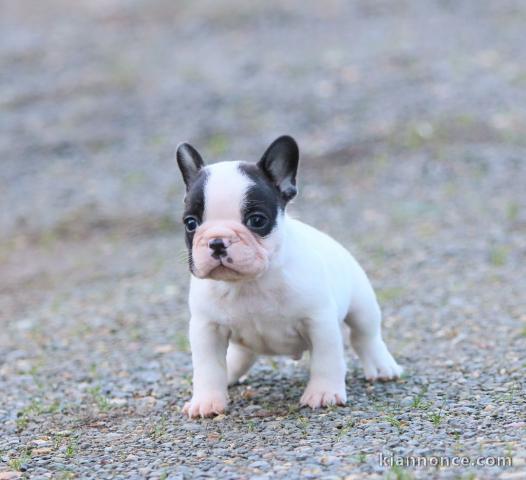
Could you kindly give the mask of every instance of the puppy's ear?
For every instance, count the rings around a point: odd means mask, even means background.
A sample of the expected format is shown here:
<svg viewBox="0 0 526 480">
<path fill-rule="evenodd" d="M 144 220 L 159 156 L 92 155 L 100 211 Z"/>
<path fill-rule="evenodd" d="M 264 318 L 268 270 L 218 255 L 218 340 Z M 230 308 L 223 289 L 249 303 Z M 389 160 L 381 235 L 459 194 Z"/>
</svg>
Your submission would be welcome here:
<svg viewBox="0 0 526 480">
<path fill-rule="evenodd" d="M 293 198 L 297 193 L 296 182 L 296 176 L 299 160 L 299 150 L 296 142 L 291 136 L 281 136 L 274 141 L 267 149 L 260 160 L 257 164 L 260 169 L 270 178 L 277 187 L 281 193 L 282 198 L 287 202 Z"/>
<path fill-rule="evenodd" d="M 183 179 L 185 183 L 187 191 L 204 165 L 202 158 L 195 148 L 187 143 L 181 143 L 177 146 L 176 155 L 178 165 L 182 174 Z"/>
</svg>

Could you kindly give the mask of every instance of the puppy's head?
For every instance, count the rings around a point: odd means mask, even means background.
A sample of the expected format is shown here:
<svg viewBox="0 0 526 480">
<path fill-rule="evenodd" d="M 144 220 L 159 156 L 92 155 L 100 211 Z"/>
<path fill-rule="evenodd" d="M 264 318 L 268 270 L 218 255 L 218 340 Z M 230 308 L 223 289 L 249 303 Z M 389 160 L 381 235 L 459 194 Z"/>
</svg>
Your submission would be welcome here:
<svg viewBox="0 0 526 480">
<path fill-rule="evenodd" d="M 296 182 L 299 154 L 296 142 L 290 136 L 281 136 L 270 145 L 259 162 L 255 164 L 243 162 L 222 162 L 205 166 L 200 154 L 188 143 L 180 144 L 177 149 L 177 161 L 186 186 L 183 221 L 186 229 L 186 242 L 189 252 L 190 271 L 197 277 L 228 281 L 236 281 L 258 277 L 266 271 L 273 255 L 279 246 L 280 239 L 279 230 L 286 204 L 297 194 Z"/>
</svg>

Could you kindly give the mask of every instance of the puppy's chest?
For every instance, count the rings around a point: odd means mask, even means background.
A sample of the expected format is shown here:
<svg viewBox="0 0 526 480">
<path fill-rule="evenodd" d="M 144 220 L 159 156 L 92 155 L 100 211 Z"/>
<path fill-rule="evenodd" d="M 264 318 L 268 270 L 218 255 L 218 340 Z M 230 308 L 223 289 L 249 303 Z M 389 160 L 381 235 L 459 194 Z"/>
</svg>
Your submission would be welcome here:
<svg viewBox="0 0 526 480">
<path fill-rule="evenodd" d="M 281 285 L 271 289 L 247 288 L 229 292 L 218 300 L 217 308 L 220 313 L 221 322 L 229 327 L 231 332 L 231 340 L 261 354 L 269 354 L 290 355 L 298 358 L 307 347 L 305 340 L 304 319 L 289 297 L 288 290 Z"/>
</svg>

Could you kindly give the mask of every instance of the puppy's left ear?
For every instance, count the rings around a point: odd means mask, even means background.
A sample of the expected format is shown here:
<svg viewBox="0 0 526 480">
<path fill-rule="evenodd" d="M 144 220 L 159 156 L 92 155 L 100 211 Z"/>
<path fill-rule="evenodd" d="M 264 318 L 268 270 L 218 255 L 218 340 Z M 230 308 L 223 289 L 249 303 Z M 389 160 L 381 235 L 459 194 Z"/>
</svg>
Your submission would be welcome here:
<svg viewBox="0 0 526 480">
<path fill-rule="evenodd" d="M 186 187 L 187 192 L 190 186 L 193 182 L 201 169 L 205 166 L 201 156 L 194 147 L 187 143 L 181 143 L 177 146 L 176 153 L 177 162 L 183 177 Z"/>
<path fill-rule="evenodd" d="M 287 202 L 293 198 L 297 193 L 296 182 L 296 177 L 299 160 L 299 150 L 296 141 L 290 136 L 285 135 L 278 138 L 267 148 L 261 159 L 257 164 L 260 169 L 270 178 L 277 187 L 281 193 L 282 198 Z"/>
</svg>

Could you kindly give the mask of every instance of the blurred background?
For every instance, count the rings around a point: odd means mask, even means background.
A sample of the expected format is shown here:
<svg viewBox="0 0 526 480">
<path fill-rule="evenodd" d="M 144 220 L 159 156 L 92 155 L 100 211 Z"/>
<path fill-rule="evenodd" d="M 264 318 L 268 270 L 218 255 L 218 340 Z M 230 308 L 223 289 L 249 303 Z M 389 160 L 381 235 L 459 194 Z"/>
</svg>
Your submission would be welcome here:
<svg viewBox="0 0 526 480">
<path fill-rule="evenodd" d="M 315 159 L 317 169 L 359 161 L 369 164 L 382 154 L 388 162 L 410 162 L 415 153 L 432 156 L 438 165 L 443 160 L 465 161 L 462 148 L 471 143 L 471 157 L 502 145 L 510 152 L 524 141 L 525 126 L 526 51 L 523 46 L 525 5 L 519 1 L 491 2 L 329 1 L 325 2 L 161 1 L 118 0 L 26 2 L 2 2 L 1 20 L 1 199 L 0 226 L 3 236 L 24 232 L 37 233 L 61 225 L 73 229 L 101 221 L 138 222 L 172 215 L 174 199 L 179 202 L 180 184 L 173 160 L 174 146 L 183 139 L 193 142 L 209 160 L 256 159 L 274 137 L 287 131 L 298 138 L 304 157 Z"/>
<path fill-rule="evenodd" d="M 521 1 L 416 1 L 404 0 L 304 1 L 179 0 L 4 1 L 0 3 L 0 358 L 3 362 L 0 379 L 6 423 L 35 394 L 48 403 L 93 404 L 87 385 L 95 385 L 110 398 L 139 399 L 149 395 L 166 402 L 187 392 L 180 379 L 189 374 L 186 295 L 188 278 L 180 219 L 183 188 L 174 159 L 175 144 L 185 139 L 198 148 L 207 162 L 235 159 L 256 161 L 273 138 L 286 133 L 295 136 L 301 148 L 300 194 L 290 211 L 341 240 L 368 270 L 383 306 L 388 340 L 401 362 L 441 374 L 461 368 L 497 375 L 479 384 L 506 383 L 500 369 L 519 365 L 524 353 L 525 317 L 520 298 L 524 292 L 526 149 L 526 4 Z M 27 378 L 49 378 L 54 388 L 42 391 Z"/>
</svg>

